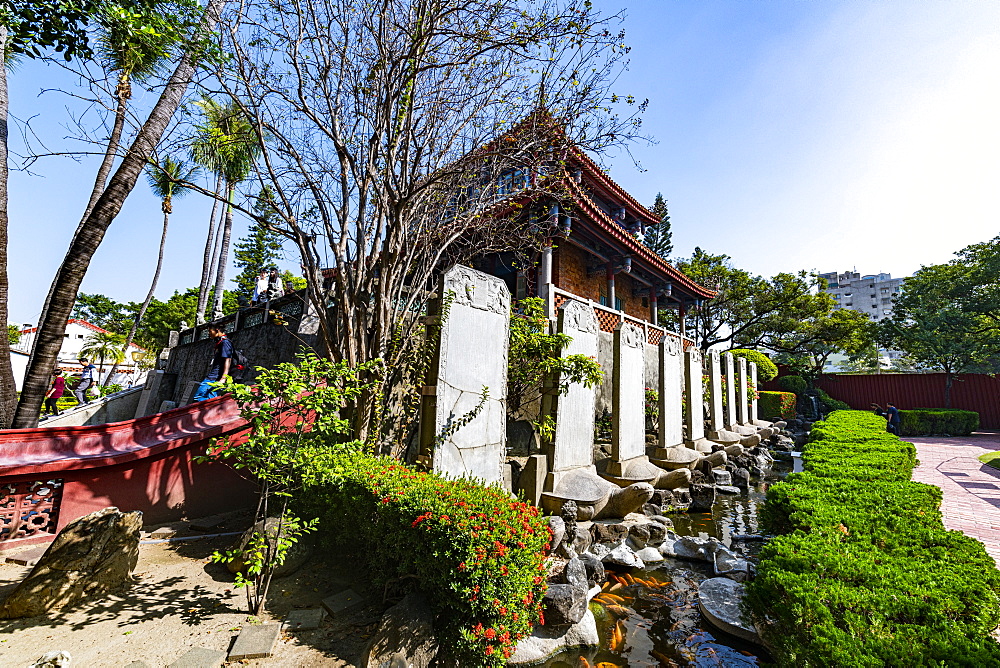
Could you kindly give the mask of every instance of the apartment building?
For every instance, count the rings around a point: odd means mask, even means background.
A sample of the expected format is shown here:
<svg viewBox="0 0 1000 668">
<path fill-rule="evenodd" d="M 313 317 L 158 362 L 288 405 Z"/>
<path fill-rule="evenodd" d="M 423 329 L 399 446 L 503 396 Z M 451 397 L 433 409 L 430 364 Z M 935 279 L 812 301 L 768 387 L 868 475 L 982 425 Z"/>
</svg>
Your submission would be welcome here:
<svg viewBox="0 0 1000 668">
<path fill-rule="evenodd" d="M 868 314 L 875 322 L 892 317 L 893 299 L 899 295 L 903 278 L 892 278 L 889 273 L 869 274 L 863 275 L 855 271 L 822 273 L 818 276 L 826 282 L 825 291 L 835 299 L 837 308 L 851 309 Z M 891 365 L 892 361 L 903 356 L 902 352 L 891 350 L 879 350 L 883 365 L 887 367 Z M 832 361 L 834 365 L 841 360 Z"/>
</svg>

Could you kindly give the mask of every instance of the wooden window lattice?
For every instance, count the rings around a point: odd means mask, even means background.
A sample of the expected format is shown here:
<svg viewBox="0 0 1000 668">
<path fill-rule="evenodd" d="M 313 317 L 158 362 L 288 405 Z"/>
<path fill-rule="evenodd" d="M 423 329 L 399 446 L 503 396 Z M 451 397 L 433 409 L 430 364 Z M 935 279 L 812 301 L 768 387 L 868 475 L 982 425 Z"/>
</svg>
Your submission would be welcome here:
<svg viewBox="0 0 1000 668">
<path fill-rule="evenodd" d="M 63 484 L 62 479 L 51 479 L 0 484 L 0 542 L 15 540 L 41 535 L 53 535 L 57 534 L 58 516 Z"/>
</svg>

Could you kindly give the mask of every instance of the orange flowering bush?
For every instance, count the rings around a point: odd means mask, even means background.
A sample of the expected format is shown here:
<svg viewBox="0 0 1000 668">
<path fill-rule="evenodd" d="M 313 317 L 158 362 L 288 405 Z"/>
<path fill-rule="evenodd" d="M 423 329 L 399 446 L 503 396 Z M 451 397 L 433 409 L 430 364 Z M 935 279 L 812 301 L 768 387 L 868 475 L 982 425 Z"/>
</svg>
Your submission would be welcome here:
<svg viewBox="0 0 1000 668">
<path fill-rule="evenodd" d="M 438 640 L 459 666 L 504 666 L 517 640 L 529 633 L 541 614 L 541 600 L 546 588 L 544 556 L 552 534 L 537 508 L 511 498 L 505 491 L 464 479 L 449 480 L 433 474 L 417 472 L 396 460 L 364 454 L 328 451 L 310 460 L 318 475 L 310 476 L 315 482 L 305 490 L 304 516 L 319 517 L 321 530 L 333 538 L 352 542 L 367 559 L 364 564 L 377 584 L 406 581 L 426 594 L 436 616 L 435 628 Z"/>
</svg>

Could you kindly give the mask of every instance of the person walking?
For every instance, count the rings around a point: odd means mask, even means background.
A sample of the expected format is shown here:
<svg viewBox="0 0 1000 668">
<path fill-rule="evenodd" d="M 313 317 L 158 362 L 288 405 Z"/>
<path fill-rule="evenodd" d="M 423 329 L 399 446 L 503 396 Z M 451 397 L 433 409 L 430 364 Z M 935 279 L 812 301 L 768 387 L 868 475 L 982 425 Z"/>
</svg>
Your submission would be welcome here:
<svg viewBox="0 0 1000 668">
<path fill-rule="evenodd" d="M 218 395 L 218 390 L 211 385 L 221 381 L 229 374 L 234 352 L 233 344 L 226 336 L 225 332 L 218 325 L 209 325 L 208 330 L 210 337 L 215 340 L 214 350 L 211 365 L 206 378 L 202 381 L 193 397 L 193 401 L 200 401 L 214 397 Z"/>
<path fill-rule="evenodd" d="M 887 402 L 886 417 L 888 421 L 887 430 L 891 433 L 898 436 L 900 435 L 899 428 L 901 420 L 900 419 L 900 415 L 898 410 L 892 402 Z"/>
<path fill-rule="evenodd" d="M 83 367 L 79 383 L 74 390 L 73 393 L 79 405 L 85 405 L 91 402 L 86 396 L 87 391 L 94 383 L 93 373 L 97 366 L 91 363 L 85 358 L 80 358 L 79 362 Z"/>
<path fill-rule="evenodd" d="M 56 416 L 60 415 L 57 404 L 59 399 L 62 397 L 65 391 L 65 379 L 62 375 L 62 370 L 56 369 L 54 375 L 52 386 L 45 395 L 43 416 L 50 414 Z"/>
</svg>

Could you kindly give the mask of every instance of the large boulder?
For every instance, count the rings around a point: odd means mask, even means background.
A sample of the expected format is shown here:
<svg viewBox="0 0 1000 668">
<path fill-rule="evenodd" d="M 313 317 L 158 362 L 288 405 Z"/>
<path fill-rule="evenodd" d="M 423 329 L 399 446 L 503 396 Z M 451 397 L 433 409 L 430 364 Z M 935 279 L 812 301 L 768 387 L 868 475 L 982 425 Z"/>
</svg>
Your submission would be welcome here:
<svg viewBox="0 0 1000 668">
<path fill-rule="evenodd" d="M 367 645 L 360 665 L 366 668 L 380 668 L 384 666 L 406 666 L 410 668 L 428 668 L 434 663 L 438 650 L 438 644 L 435 638 L 433 624 L 434 616 L 425 598 L 420 593 L 411 593 L 384 613 L 379 627 Z"/>
<path fill-rule="evenodd" d="M 113 506 L 82 517 L 68 524 L 58 535 L 25 579 L 15 587 L 0 605 L 0 618 L 15 618 L 35 616 L 70 607 L 86 599 L 122 590 L 132 583 L 131 575 L 138 561 L 140 531 L 142 524 L 142 513 L 138 511 L 122 512 Z"/>
<path fill-rule="evenodd" d="M 280 517 L 269 517 L 254 524 L 251 528 L 244 532 L 233 548 L 241 553 L 226 564 L 228 569 L 232 573 L 244 572 L 247 567 L 242 555 L 256 535 L 265 535 L 269 541 L 273 543 L 278 539 Z M 292 574 L 308 561 L 312 554 L 313 544 L 311 535 L 300 536 L 287 550 L 284 561 L 274 569 L 273 576 L 277 578 L 285 577 Z M 284 533 L 284 527 L 280 530 Z"/>
<path fill-rule="evenodd" d="M 588 609 L 588 588 L 585 582 L 583 585 L 561 584 L 550 584 L 547 589 L 542 602 L 545 622 L 545 626 L 561 626 L 575 624 L 581 620 Z"/>
<path fill-rule="evenodd" d="M 689 508 L 689 512 L 711 512 L 716 496 L 716 491 L 713 485 L 709 484 L 692 484 L 690 488 L 691 500 L 691 504 Z"/>
<path fill-rule="evenodd" d="M 580 622 L 569 627 L 536 626 L 531 635 L 524 637 L 518 642 L 514 653 L 507 663 L 511 666 L 527 666 L 542 663 L 546 658 L 564 650 L 575 647 L 597 647 L 600 643 L 595 616 L 588 608 Z"/>
<path fill-rule="evenodd" d="M 595 555 L 588 552 L 588 553 L 581 554 L 579 558 L 585 568 L 589 588 L 602 585 L 607 580 L 606 571 L 600 558 Z"/>
</svg>

